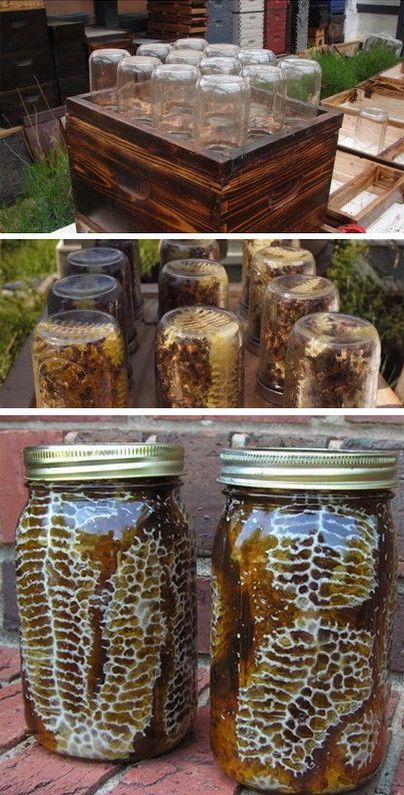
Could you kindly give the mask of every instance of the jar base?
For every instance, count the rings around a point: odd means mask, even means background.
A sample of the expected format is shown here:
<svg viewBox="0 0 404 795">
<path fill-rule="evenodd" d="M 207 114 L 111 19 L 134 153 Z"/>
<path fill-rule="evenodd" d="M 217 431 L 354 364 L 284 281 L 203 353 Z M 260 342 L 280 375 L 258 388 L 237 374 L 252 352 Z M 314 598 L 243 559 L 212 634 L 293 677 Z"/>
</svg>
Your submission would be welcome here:
<svg viewBox="0 0 404 795">
<path fill-rule="evenodd" d="M 275 405 L 283 408 L 284 402 L 284 392 L 270 387 L 263 381 L 257 376 L 256 386 L 256 390 L 260 397 L 267 402 Z"/>
</svg>

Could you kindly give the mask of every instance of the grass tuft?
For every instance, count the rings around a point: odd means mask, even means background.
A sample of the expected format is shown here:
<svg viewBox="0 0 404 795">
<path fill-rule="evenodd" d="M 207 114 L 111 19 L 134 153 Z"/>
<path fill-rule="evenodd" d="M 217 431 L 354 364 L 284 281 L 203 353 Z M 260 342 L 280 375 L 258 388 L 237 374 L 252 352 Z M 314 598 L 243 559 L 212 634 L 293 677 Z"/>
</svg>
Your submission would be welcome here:
<svg viewBox="0 0 404 795">
<path fill-rule="evenodd" d="M 325 98 L 349 89 L 353 88 L 359 83 L 378 73 L 395 65 L 400 59 L 389 49 L 382 46 L 368 51 L 361 50 L 353 56 L 345 57 L 337 53 L 329 52 L 321 53 L 313 51 L 313 57 L 320 65 L 322 69 L 322 82 L 321 99 Z"/>
</svg>

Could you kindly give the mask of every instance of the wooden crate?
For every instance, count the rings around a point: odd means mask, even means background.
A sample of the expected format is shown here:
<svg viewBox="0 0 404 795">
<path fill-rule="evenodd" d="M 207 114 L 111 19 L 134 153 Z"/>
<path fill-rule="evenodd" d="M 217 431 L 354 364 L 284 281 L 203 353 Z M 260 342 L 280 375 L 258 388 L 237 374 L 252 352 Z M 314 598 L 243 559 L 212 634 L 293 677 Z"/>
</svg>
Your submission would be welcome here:
<svg viewBox="0 0 404 795">
<path fill-rule="evenodd" d="M 112 101 L 109 91 L 68 99 L 67 104 L 67 137 L 76 214 L 88 219 L 110 232 L 255 232 L 318 231 L 325 215 L 335 156 L 338 132 L 342 117 L 340 113 L 323 108 L 318 108 L 318 115 L 305 126 L 263 137 L 231 156 L 201 150 L 194 143 L 179 141 L 139 122 L 133 122 L 104 106 Z"/>
<path fill-rule="evenodd" d="M 335 52 L 346 57 L 350 57 L 356 54 L 361 49 L 362 43 L 360 40 L 351 40 L 353 41 L 335 44 L 325 44 L 315 47 L 307 48 L 299 51 L 298 55 L 302 57 L 309 58 L 313 58 L 313 49 L 316 53 Z"/>
<path fill-rule="evenodd" d="M 389 69 L 382 72 L 378 75 L 373 78 L 373 80 L 382 84 L 387 88 L 402 90 L 404 90 L 404 62 L 402 61 L 397 64 Z"/>
<path fill-rule="evenodd" d="M 167 0 L 163 3 L 162 0 L 149 0 L 148 5 L 148 31 L 152 34 L 157 34 L 164 39 L 180 36 L 205 35 L 208 23 L 208 14 L 206 2 L 203 0 Z"/>
<path fill-rule="evenodd" d="M 338 147 L 345 151 L 365 156 L 372 160 L 404 170 L 404 136 L 402 127 L 389 123 L 387 127 L 385 143 L 385 148 L 377 155 L 373 155 L 366 151 L 361 152 L 354 144 L 356 143 L 355 132 L 357 115 L 345 113 L 342 126 L 339 135 Z"/>
<path fill-rule="evenodd" d="M 132 54 L 134 53 L 133 42 L 133 36 L 129 31 L 122 29 L 111 29 L 96 27 L 85 27 L 85 38 L 88 58 L 94 50 L 105 48 L 115 48 L 126 49 Z"/>
<path fill-rule="evenodd" d="M 132 366 L 136 385 L 131 408 L 145 409 L 156 408 L 154 364 L 154 343 L 157 320 L 157 285 L 143 285 L 144 307 L 144 318 L 135 325 L 140 345 L 132 358 Z M 26 343 L 0 390 L 0 408 L 22 408 L 35 407 L 31 357 L 31 337 Z M 258 358 L 246 350 L 244 369 L 245 391 L 244 408 L 280 408 L 264 401 L 258 394 L 256 388 L 256 379 Z M 399 408 L 402 404 L 380 375 L 377 404 L 379 408 Z M 240 296 L 240 284 L 230 284 L 230 305 L 234 312 L 237 307 Z"/>
<path fill-rule="evenodd" d="M 339 217 L 343 216 L 345 221 L 357 223 L 372 231 L 372 227 L 377 221 L 378 231 L 389 231 L 389 218 L 392 212 L 402 217 L 402 227 L 400 231 L 404 231 L 404 175 L 402 171 L 368 161 L 364 159 L 361 170 L 353 176 L 352 156 L 346 155 L 347 161 L 345 165 L 347 171 L 351 168 L 351 175 L 341 186 L 331 193 L 328 209 L 330 214 Z M 338 179 L 338 171 L 334 170 L 334 186 Z M 386 229 L 381 228 L 383 224 L 385 218 Z"/>
<path fill-rule="evenodd" d="M 376 107 L 386 111 L 389 116 L 389 123 L 397 126 L 404 127 L 404 93 L 373 82 L 370 80 L 362 83 L 350 90 L 344 91 L 323 100 L 322 104 L 328 107 L 337 109 L 343 112 L 357 116 L 361 108 L 366 107 Z"/>
</svg>

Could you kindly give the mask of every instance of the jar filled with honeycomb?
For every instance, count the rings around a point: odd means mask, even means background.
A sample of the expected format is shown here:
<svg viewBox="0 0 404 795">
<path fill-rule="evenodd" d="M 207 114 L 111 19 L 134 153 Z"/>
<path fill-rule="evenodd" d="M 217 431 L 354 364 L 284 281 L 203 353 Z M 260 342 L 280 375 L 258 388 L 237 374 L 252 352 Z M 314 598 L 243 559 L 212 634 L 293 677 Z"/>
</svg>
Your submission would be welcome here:
<svg viewBox="0 0 404 795">
<path fill-rule="evenodd" d="M 180 477 L 183 471 L 183 448 L 175 445 L 113 444 L 73 445 L 26 448 L 25 459 L 29 496 L 17 529 L 17 584 L 25 707 L 28 726 L 47 750 L 82 759 L 136 761 L 163 754 L 180 742 L 192 727 L 195 709 L 196 621 L 194 538 L 180 496 Z"/>
<path fill-rule="evenodd" d="M 139 244 L 139 240 L 123 239 L 109 239 L 106 241 L 101 239 L 92 242 L 98 247 L 104 247 L 107 241 L 109 247 L 118 250 L 125 254 L 128 260 L 131 274 L 132 296 L 133 308 L 135 320 L 139 319 L 143 313 L 143 301 L 141 289 L 141 262 Z"/>
<path fill-rule="evenodd" d="M 69 276 L 54 282 L 48 292 L 47 301 L 48 314 L 52 315 L 59 312 L 83 309 L 101 311 L 109 314 L 117 320 L 125 338 L 128 374 L 130 383 L 132 383 L 132 369 L 129 354 L 128 328 L 125 322 L 125 307 L 122 286 L 114 277 L 99 273 L 90 273 L 74 276 Z"/>
<path fill-rule="evenodd" d="M 249 349 L 252 353 L 258 354 L 260 342 L 261 322 L 261 314 L 266 288 L 274 277 L 292 274 L 315 275 L 316 271 L 315 259 L 311 253 L 304 249 L 294 250 L 284 246 L 275 246 L 264 251 L 259 251 L 253 255 L 250 271 L 250 286 L 246 342 Z"/>
<path fill-rule="evenodd" d="M 92 246 L 70 254 L 67 259 L 67 267 L 68 275 L 99 273 L 111 276 L 117 280 L 122 286 L 125 306 L 125 320 L 130 349 L 135 350 L 138 346 L 138 341 L 135 324 L 135 318 L 133 306 L 132 281 L 132 275 L 128 258 L 124 253 L 117 249 L 109 247 L 100 247 Z"/>
<path fill-rule="evenodd" d="M 358 790 L 382 763 L 388 744 L 389 652 L 396 593 L 396 540 L 390 503 L 396 478 L 396 457 L 388 452 L 310 450 L 290 449 L 234 449 L 223 452 L 220 482 L 225 484 L 226 504 L 214 539 L 212 560 L 211 741 L 213 753 L 220 767 L 241 785 L 276 795 L 321 795 Z"/>
<path fill-rule="evenodd" d="M 186 259 L 206 259 L 214 261 L 220 261 L 221 257 L 221 249 L 219 243 L 216 239 L 190 239 L 186 240 L 172 239 L 162 239 L 160 243 L 160 268 L 162 268 L 167 262 Z"/>
<path fill-rule="evenodd" d="M 381 356 L 381 346 L 378 333 L 371 323 L 361 318 L 333 312 L 320 312 L 298 320 L 292 330 L 287 345 L 284 403 L 286 407 L 337 408 L 356 408 L 375 407 L 377 403 L 378 380 Z"/>
<path fill-rule="evenodd" d="M 165 314 L 158 326 L 155 345 L 157 401 L 160 408 L 235 408 L 243 406 L 244 387 L 243 372 L 243 339 L 241 325 L 236 315 L 220 308 L 199 306 L 180 307 Z"/>
<path fill-rule="evenodd" d="M 117 321 L 111 316 L 103 312 L 86 310 L 75 310 L 56 314 L 40 320 L 33 332 L 33 368 L 36 404 L 37 408 L 123 408 L 129 406 L 128 377 L 125 339 Z"/>
<path fill-rule="evenodd" d="M 169 311 L 180 306 L 200 304 L 198 305 L 216 306 L 227 309 L 229 300 L 229 288 L 226 270 L 220 263 L 201 259 L 185 259 L 166 263 L 160 272 L 158 289 L 159 289 L 159 318 Z"/>
<path fill-rule="evenodd" d="M 257 239 L 243 241 L 243 247 L 241 296 L 239 306 L 239 312 L 242 317 L 247 318 L 248 314 L 250 287 L 250 272 L 252 264 L 252 258 L 257 253 L 273 246 L 278 246 L 294 248 L 299 248 L 300 244 L 298 240 Z"/>
<path fill-rule="evenodd" d="M 300 317 L 313 313 L 324 311 L 339 311 L 339 297 L 337 288 L 331 281 L 322 277 L 297 274 L 273 278 L 265 290 L 262 310 L 257 390 L 264 399 L 278 405 L 282 405 L 285 375 L 285 361 L 288 339 L 294 324 Z"/>
</svg>

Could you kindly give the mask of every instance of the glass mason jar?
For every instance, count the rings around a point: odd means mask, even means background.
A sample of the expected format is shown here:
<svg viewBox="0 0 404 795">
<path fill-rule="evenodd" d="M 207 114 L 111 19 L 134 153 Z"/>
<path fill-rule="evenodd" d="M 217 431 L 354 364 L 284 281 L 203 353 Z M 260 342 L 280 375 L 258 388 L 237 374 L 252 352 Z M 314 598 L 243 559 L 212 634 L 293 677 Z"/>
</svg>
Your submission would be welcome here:
<svg viewBox="0 0 404 795">
<path fill-rule="evenodd" d="M 160 273 L 158 286 L 159 294 L 159 318 L 171 310 L 181 306 L 197 305 L 215 306 L 227 309 L 229 301 L 229 285 L 226 270 L 220 263 L 202 259 L 185 259 L 166 263 Z"/>
<path fill-rule="evenodd" d="M 215 43 L 211 44 L 208 44 L 205 49 L 204 53 L 206 57 L 226 57 L 237 58 L 240 48 L 238 45 L 230 43 Z"/>
<path fill-rule="evenodd" d="M 286 84 L 282 70 L 273 65 L 253 65 L 245 66 L 240 73 L 250 82 L 251 95 L 248 129 L 250 136 L 268 134 L 272 134 L 279 131 L 283 126 Z"/>
<path fill-rule="evenodd" d="M 208 44 L 207 40 L 203 38 L 191 37 L 181 38 L 175 41 L 174 46 L 174 50 L 195 50 L 203 52 L 206 48 Z"/>
<path fill-rule="evenodd" d="M 53 315 L 40 320 L 34 329 L 32 354 L 36 404 L 37 408 L 124 408 L 129 406 L 128 380 L 126 346 L 124 336 L 118 322 L 111 316 L 103 312 L 86 310 L 74 310 Z"/>
<path fill-rule="evenodd" d="M 109 248 L 115 249 L 124 253 L 128 260 L 129 264 L 131 277 L 133 308 L 134 316 L 135 320 L 139 319 L 143 314 L 143 301 L 141 289 L 141 262 L 139 242 L 138 240 L 119 238 L 121 239 L 108 239 L 107 241 L 102 239 L 92 241 L 91 245 L 105 248 L 106 241 Z"/>
<path fill-rule="evenodd" d="M 93 92 L 109 89 L 116 89 L 117 81 L 117 72 L 119 63 L 125 58 L 130 56 L 130 52 L 124 49 L 106 48 L 100 48 L 91 53 L 89 61 L 90 83 L 90 91 Z"/>
<path fill-rule="evenodd" d="M 385 139 L 389 117 L 387 112 L 381 109 L 374 107 L 364 107 L 359 109 L 355 127 L 355 136 L 354 147 L 362 151 L 377 155 L 385 148 Z"/>
<path fill-rule="evenodd" d="M 165 63 L 168 64 L 184 64 L 193 66 L 198 67 L 200 61 L 203 56 L 203 52 L 198 49 L 192 49 L 188 48 L 180 49 L 174 47 L 168 55 L 167 55 Z"/>
<path fill-rule="evenodd" d="M 176 239 L 162 239 L 160 242 L 159 252 L 160 256 L 160 267 L 164 266 L 167 262 L 188 259 L 206 259 L 214 261 L 220 261 L 221 255 L 220 242 L 215 239 L 190 239 L 186 240 Z"/>
<path fill-rule="evenodd" d="M 284 74 L 286 82 L 285 119 L 285 125 L 292 126 L 299 124 L 305 124 L 317 115 L 321 92 L 322 76 L 321 67 L 317 61 L 293 56 L 287 56 L 279 61 L 279 65 Z"/>
<path fill-rule="evenodd" d="M 180 478 L 183 471 L 183 451 L 180 446 L 146 444 L 106 445 L 73 445 L 26 448 L 25 459 L 29 496 L 17 529 L 17 585 L 24 678 L 23 685 L 28 726 L 48 750 L 75 757 L 110 760 L 130 759 L 138 760 L 164 753 L 176 745 L 192 728 L 195 706 L 195 544 L 179 494 Z"/>
<path fill-rule="evenodd" d="M 396 552 L 394 528 L 390 505 L 396 473 L 396 458 L 392 453 L 286 449 L 271 450 L 235 449 L 223 452 L 220 482 L 226 484 L 226 502 L 213 545 L 212 663 L 211 674 L 211 741 L 214 757 L 226 773 L 245 786 L 277 794 L 318 795 L 356 790 L 374 773 L 382 761 L 387 747 L 388 667 L 391 628 L 395 606 Z"/>
<path fill-rule="evenodd" d="M 132 370 L 129 355 L 129 331 L 125 319 L 125 307 L 122 286 L 114 277 L 99 273 L 89 273 L 75 276 L 69 276 L 54 282 L 48 291 L 47 302 L 48 314 L 53 315 L 57 313 L 74 310 L 94 310 L 107 313 L 116 319 L 124 335 L 126 346 L 126 356 L 129 380 L 132 383 Z"/>
<path fill-rule="evenodd" d="M 160 59 L 163 63 L 172 49 L 172 44 L 165 42 L 147 42 L 149 43 L 144 43 L 139 46 L 136 51 L 136 55 L 150 57 L 154 57 Z"/>
<path fill-rule="evenodd" d="M 266 49 L 259 48 L 243 49 L 243 48 L 238 51 L 237 57 L 242 67 L 250 65 L 275 65 L 276 67 L 278 61 L 276 56 L 273 51 Z"/>
<path fill-rule="evenodd" d="M 155 69 L 152 78 L 153 123 L 157 130 L 163 134 L 170 135 L 183 139 L 191 139 L 193 134 L 195 94 L 197 81 L 200 75 L 197 66 L 189 63 L 170 63 L 169 60 L 174 50 L 167 57 L 167 62 Z M 199 51 L 198 57 L 202 55 Z"/>
<path fill-rule="evenodd" d="M 201 75 L 220 74 L 239 74 L 241 65 L 239 61 L 235 58 L 223 57 L 215 56 L 217 57 L 203 57 L 199 63 L 198 67 L 200 71 Z"/>
<path fill-rule="evenodd" d="M 300 249 L 300 244 L 299 240 L 254 239 L 248 239 L 243 242 L 242 278 L 241 289 L 241 295 L 239 307 L 239 312 L 242 317 L 246 318 L 248 313 L 250 286 L 250 274 L 253 256 L 260 251 L 273 246 L 280 246 Z"/>
<path fill-rule="evenodd" d="M 153 72 L 157 65 L 161 64 L 160 59 L 148 56 L 136 55 L 122 60 L 118 65 L 117 80 L 118 112 L 131 119 L 141 120 L 145 123 L 152 123 L 151 79 Z"/>
<path fill-rule="evenodd" d="M 316 269 L 315 260 L 311 252 L 304 249 L 294 250 L 284 246 L 274 246 L 263 251 L 259 251 L 253 254 L 250 272 L 250 287 L 247 330 L 247 346 L 252 353 L 258 353 L 260 343 L 261 313 L 265 291 L 271 280 L 278 276 L 293 274 L 315 275 Z"/>
<path fill-rule="evenodd" d="M 250 87 L 248 79 L 239 75 L 229 74 L 211 74 L 200 77 L 196 88 L 194 135 L 195 141 L 201 148 L 216 150 L 230 155 L 245 144 L 247 139 L 250 102 Z"/>
<path fill-rule="evenodd" d="M 82 247 L 82 240 L 60 239 L 56 246 L 56 261 L 58 278 L 62 278 L 67 275 L 67 256 L 71 253 L 80 250 Z"/>
<path fill-rule="evenodd" d="M 288 340 L 294 324 L 300 317 L 318 312 L 339 310 L 339 295 L 336 286 L 329 280 L 322 277 L 297 274 L 277 277 L 271 280 L 264 294 L 261 318 L 261 327 L 259 361 L 257 377 L 257 390 L 263 399 L 282 406 L 285 375 L 285 361 Z"/>
<path fill-rule="evenodd" d="M 179 308 L 166 313 L 158 325 L 155 346 L 157 403 L 160 408 L 237 408 L 243 406 L 244 388 L 243 353 L 243 338 L 241 324 L 236 315 L 225 310 L 215 307 L 192 306 Z"/>
<path fill-rule="evenodd" d="M 125 319 L 127 324 L 129 344 L 133 350 L 138 345 L 133 304 L 132 283 L 132 275 L 129 260 L 123 252 L 111 247 L 98 247 L 94 245 L 68 255 L 67 262 L 68 275 L 73 275 L 93 273 L 101 273 L 114 277 L 121 285 L 123 290 L 125 306 Z"/>
<path fill-rule="evenodd" d="M 336 408 L 354 408 L 375 407 L 377 403 L 378 378 L 380 366 L 381 348 L 379 336 L 373 325 L 364 319 L 339 313 L 327 313 L 323 312 L 307 316 L 297 321 L 292 330 L 287 344 L 284 402 L 285 407 Z"/>
</svg>

